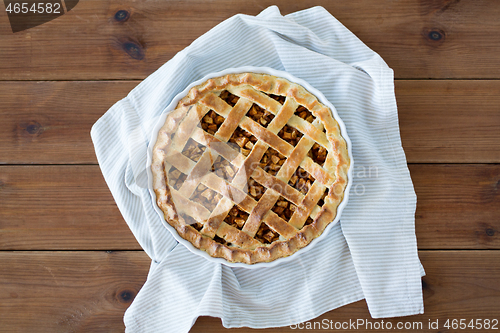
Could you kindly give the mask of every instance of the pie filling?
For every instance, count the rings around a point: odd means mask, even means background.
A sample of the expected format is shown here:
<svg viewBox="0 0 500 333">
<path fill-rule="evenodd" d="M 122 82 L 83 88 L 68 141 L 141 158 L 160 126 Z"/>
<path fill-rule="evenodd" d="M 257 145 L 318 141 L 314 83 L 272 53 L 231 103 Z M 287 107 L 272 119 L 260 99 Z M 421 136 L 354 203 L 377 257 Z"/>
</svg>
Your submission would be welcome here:
<svg viewBox="0 0 500 333">
<path fill-rule="evenodd" d="M 305 195 L 309 190 L 314 182 L 315 179 L 306 171 L 303 168 L 299 167 L 295 172 L 293 176 L 291 177 L 289 181 L 289 185 L 290 185 Z"/>
<path fill-rule="evenodd" d="M 265 223 L 261 223 L 261 224 L 255 236 L 255 238 L 264 244 L 270 244 L 278 240 L 279 238 L 279 234 L 270 229 Z"/>
<path fill-rule="evenodd" d="M 215 111 L 211 110 L 202 118 L 201 124 L 201 128 L 208 133 L 212 135 L 214 135 L 218 130 L 224 121 L 225 119 L 222 115 L 218 115 Z"/>
<path fill-rule="evenodd" d="M 323 147 L 317 143 L 314 143 L 312 147 L 308 153 L 308 155 L 313 161 L 321 166 L 323 166 L 327 156 L 327 152 L 326 148 Z"/>
<path fill-rule="evenodd" d="M 265 153 L 260 161 L 260 167 L 265 171 L 269 173 L 274 176 L 277 174 L 281 167 L 284 163 L 286 159 L 286 157 L 281 154 L 273 148 L 269 147 Z"/>
<path fill-rule="evenodd" d="M 212 165 L 212 170 L 215 174 L 221 178 L 227 180 L 225 181 L 231 182 L 234 177 L 235 176 L 238 169 L 225 159 L 223 157 L 219 156 L 218 156 L 215 161 Z"/>
<path fill-rule="evenodd" d="M 229 91 L 225 90 L 221 92 L 221 93 L 219 96 L 220 98 L 230 105 L 234 107 L 238 101 L 239 99 L 239 97 L 232 94 Z"/>
<path fill-rule="evenodd" d="M 211 212 L 214 210 L 218 203 L 222 199 L 222 195 L 210 189 L 203 184 L 199 184 L 196 189 L 191 196 L 190 200 L 199 204 L 200 204 L 206 208 Z"/>
<path fill-rule="evenodd" d="M 259 201 L 264 194 L 267 188 L 263 186 L 250 177 L 247 183 L 248 185 L 248 193 L 251 197 L 257 201 Z"/>
<path fill-rule="evenodd" d="M 224 222 L 240 230 L 244 227 L 243 226 L 248 218 L 249 214 L 243 211 L 235 205 L 229 212 L 227 216 L 225 217 Z"/>
<path fill-rule="evenodd" d="M 187 143 L 182 152 L 183 155 L 189 158 L 195 162 L 199 162 L 198 161 L 202 155 L 206 148 L 204 145 L 197 143 L 194 139 L 190 138 Z"/>
<path fill-rule="evenodd" d="M 279 131 L 278 136 L 280 137 L 295 147 L 303 135 L 302 133 L 293 127 L 288 125 L 286 125 Z"/>
<path fill-rule="evenodd" d="M 186 224 L 190 225 L 198 231 L 200 231 L 203 227 L 202 223 L 199 222 L 190 216 L 185 214 L 181 214 L 181 216 L 184 220 Z"/>
<path fill-rule="evenodd" d="M 285 96 L 270 94 L 265 94 L 277 101 L 281 104 L 283 105 L 286 99 L 286 97 Z"/>
<path fill-rule="evenodd" d="M 241 152 L 244 156 L 248 156 L 258 139 L 250 133 L 242 129 L 238 126 L 234 132 L 229 140 L 229 144 L 234 144 L 232 146 Z"/>
<path fill-rule="evenodd" d="M 317 205 L 321 207 L 324 205 L 324 200 L 326 196 L 327 196 L 329 192 L 328 187 L 323 194 L 321 198 L 318 202 Z"/>
<path fill-rule="evenodd" d="M 179 190 L 182 185 L 188 176 L 186 175 L 173 166 L 172 166 L 169 171 L 168 175 L 169 185 L 173 187 L 175 190 Z"/>
<path fill-rule="evenodd" d="M 224 245 L 231 246 L 231 243 L 226 242 L 225 239 L 222 238 L 216 235 L 215 235 L 213 239 L 216 242 Z"/>
<path fill-rule="evenodd" d="M 311 217 L 308 217 L 305 223 L 304 222 L 304 226 L 312 224 L 314 221 Z"/>
<path fill-rule="evenodd" d="M 294 114 L 299 117 L 309 122 L 310 123 L 312 123 L 316 118 L 308 109 L 302 106 L 299 106 L 296 110 Z"/>
<path fill-rule="evenodd" d="M 294 212 L 297 208 L 294 204 L 289 202 L 284 198 L 281 195 L 273 207 L 272 210 L 274 212 L 280 217 L 284 220 L 288 222 L 293 214 Z"/>
<path fill-rule="evenodd" d="M 246 116 L 250 118 L 261 125 L 262 126 L 266 128 L 269 124 L 274 118 L 275 116 L 271 113 L 257 105 L 258 104 L 253 104 L 252 106 L 247 113 Z"/>
</svg>

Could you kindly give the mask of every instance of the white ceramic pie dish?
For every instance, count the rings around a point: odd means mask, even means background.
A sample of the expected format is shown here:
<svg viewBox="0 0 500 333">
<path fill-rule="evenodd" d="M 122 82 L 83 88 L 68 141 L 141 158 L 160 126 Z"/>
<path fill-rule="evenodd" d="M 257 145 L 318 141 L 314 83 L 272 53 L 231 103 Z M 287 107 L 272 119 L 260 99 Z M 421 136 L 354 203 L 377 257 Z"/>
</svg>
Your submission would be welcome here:
<svg viewBox="0 0 500 333">
<path fill-rule="evenodd" d="M 237 68 L 229 68 L 219 72 L 211 73 L 187 86 L 183 91 L 177 94 L 163 111 L 152 131 L 152 135 L 147 150 L 147 162 L 146 169 L 148 177 L 148 187 L 152 200 L 153 206 L 163 224 L 169 231 L 175 239 L 193 253 L 213 262 L 223 264 L 232 267 L 257 268 L 270 267 L 293 260 L 297 256 L 310 250 L 319 242 L 326 237 L 331 229 L 340 219 L 343 210 L 347 204 L 352 183 L 353 164 L 352 147 L 345 125 L 339 116 L 335 108 L 325 97 L 321 92 L 313 87 L 304 80 L 297 78 L 286 72 L 266 67 L 260 67 L 246 66 Z M 157 140 L 158 133 L 165 122 L 167 115 L 175 109 L 180 99 L 187 95 L 191 88 L 200 84 L 211 78 L 242 72 L 262 73 L 284 78 L 292 82 L 299 84 L 311 93 L 316 96 L 321 103 L 330 108 L 334 119 L 338 122 L 342 136 L 346 142 L 348 154 L 350 159 L 350 166 L 347 174 L 348 180 L 345 190 L 343 199 L 337 209 L 337 213 L 333 222 L 328 225 L 320 236 L 312 240 L 310 244 L 287 257 L 279 258 L 270 262 L 263 262 L 252 264 L 230 262 L 222 258 L 215 258 L 211 256 L 206 252 L 198 249 L 189 242 L 180 236 L 175 229 L 165 220 L 163 211 L 158 206 L 156 202 L 156 196 L 153 186 L 153 177 L 151 169 L 153 147 Z"/>
</svg>

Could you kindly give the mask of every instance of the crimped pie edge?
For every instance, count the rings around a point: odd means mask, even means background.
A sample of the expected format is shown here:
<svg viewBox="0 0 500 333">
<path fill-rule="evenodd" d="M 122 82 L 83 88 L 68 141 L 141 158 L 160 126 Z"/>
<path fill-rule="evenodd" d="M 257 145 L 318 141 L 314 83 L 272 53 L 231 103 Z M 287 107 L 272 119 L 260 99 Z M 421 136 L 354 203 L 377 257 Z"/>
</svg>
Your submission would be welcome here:
<svg viewBox="0 0 500 333">
<path fill-rule="evenodd" d="M 325 229 L 335 218 L 337 214 L 337 208 L 344 198 L 344 192 L 348 183 L 347 177 L 350 163 L 346 142 L 340 133 L 339 127 L 329 108 L 318 101 L 316 97 L 300 85 L 283 78 L 267 74 L 251 73 L 235 73 L 209 79 L 190 89 L 187 95 L 178 102 L 176 109 L 167 116 L 164 124 L 159 131 L 156 143 L 153 148 L 153 152 L 151 169 L 153 178 L 153 188 L 156 195 L 158 207 L 162 210 L 165 220 L 176 230 L 179 235 L 199 249 L 205 251 L 212 257 L 225 259 L 229 262 L 239 262 L 249 264 L 274 261 L 276 259 L 289 256 L 311 243 L 311 241 L 321 235 Z M 254 250 L 245 250 L 229 247 L 202 235 L 192 227 L 184 225 L 180 222 L 168 186 L 163 166 L 164 149 L 169 143 L 169 133 L 173 132 L 181 121 L 185 113 L 184 107 L 194 104 L 209 92 L 223 90 L 230 85 L 235 86 L 251 85 L 256 89 L 269 94 L 282 95 L 295 99 L 297 103 L 306 107 L 316 117 L 320 118 L 326 130 L 327 137 L 333 147 L 337 147 L 338 163 L 335 170 L 326 170 L 336 175 L 336 179 L 329 192 L 328 196 L 330 200 L 324 204 L 319 215 L 312 224 L 305 226 L 294 236 L 287 240 L 274 242 L 268 246 L 260 247 Z"/>
</svg>

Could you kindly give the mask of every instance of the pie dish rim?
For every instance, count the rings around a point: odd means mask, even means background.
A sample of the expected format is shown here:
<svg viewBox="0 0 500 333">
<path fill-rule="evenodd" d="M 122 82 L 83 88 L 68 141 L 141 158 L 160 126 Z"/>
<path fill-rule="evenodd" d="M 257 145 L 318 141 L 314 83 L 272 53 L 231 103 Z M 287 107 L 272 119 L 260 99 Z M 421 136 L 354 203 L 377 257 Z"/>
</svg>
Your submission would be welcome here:
<svg viewBox="0 0 500 333">
<path fill-rule="evenodd" d="M 171 101 L 168 106 L 163 109 L 155 124 L 151 133 L 151 137 L 147 149 L 147 157 L 146 168 L 148 180 L 148 190 L 151 196 L 153 207 L 159 216 L 162 223 L 172 235 L 174 239 L 183 245 L 191 252 L 215 263 L 223 264 L 230 267 L 239 267 L 252 268 L 270 267 L 293 260 L 297 256 L 310 250 L 328 234 L 333 226 L 339 222 L 343 210 L 347 204 L 353 177 L 353 168 L 352 145 L 350 140 L 344 123 L 338 114 L 336 109 L 320 91 L 313 87 L 306 81 L 296 77 L 287 72 L 267 67 L 244 66 L 242 67 L 228 68 L 218 72 L 213 72 L 206 75 L 202 78 L 191 83 L 182 91 L 177 94 Z M 346 141 L 347 153 L 350 161 L 347 173 L 347 183 L 344 192 L 342 201 L 338 205 L 335 219 L 326 226 L 322 233 L 311 241 L 308 245 L 285 257 L 281 257 L 269 262 L 258 262 L 250 264 L 241 262 L 231 262 L 223 258 L 213 257 L 207 252 L 197 248 L 189 241 L 180 236 L 176 229 L 167 222 L 164 216 L 164 212 L 158 207 L 157 202 L 156 194 L 153 187 L 153 176 L 151 168 L 153 157 L 153 147 L 155 146 L 158 136 L 160 130 L 164 124 L 168 115 L 171 111 L 175 110 L 180 100 L 186 96 L 192 88 L 199 85 L 212 78 L 233 74 L 245 72 L 270 75 L 283 78 L 289 81 L 300 85 L 317 98 L 319 102 L 323 104 L 331 110 L 333 118 L 338 124 L 341 136 Z"/>
</svg>

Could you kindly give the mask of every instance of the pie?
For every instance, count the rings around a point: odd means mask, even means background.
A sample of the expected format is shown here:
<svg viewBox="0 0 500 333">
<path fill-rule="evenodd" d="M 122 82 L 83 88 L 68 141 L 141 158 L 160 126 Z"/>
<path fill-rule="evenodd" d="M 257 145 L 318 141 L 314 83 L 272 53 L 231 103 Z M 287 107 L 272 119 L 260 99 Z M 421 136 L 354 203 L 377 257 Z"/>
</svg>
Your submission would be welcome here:
<svg viewBox="0 0 500 333">
<path fill-rule="evenodd" d="M 153 182 L 157 205 L 163 211 L 165 220 L 174 228 L 180 236 L 211 256 L 234 262 L 251 264 L 270 261 L 293 254 L 319 236 L 336 217 L 338 204 L 343 200 L 350 162 L 345 141 L 330 109 L 300 85 L 272 75 L 252 73 L 237 73 L 210 79 L 192 89 L 180 100 L 159 131 L 153 150 L 152 168 Z"/>
</svg>

